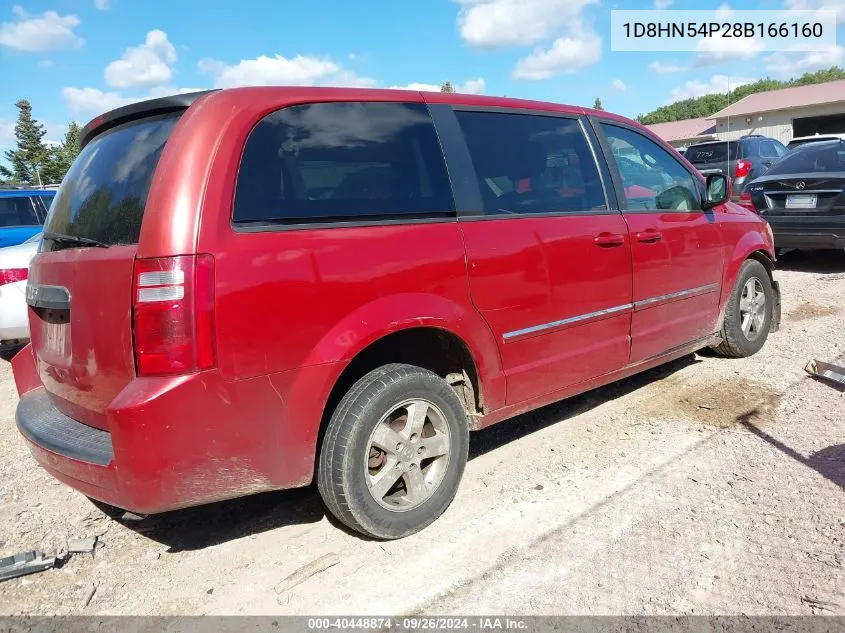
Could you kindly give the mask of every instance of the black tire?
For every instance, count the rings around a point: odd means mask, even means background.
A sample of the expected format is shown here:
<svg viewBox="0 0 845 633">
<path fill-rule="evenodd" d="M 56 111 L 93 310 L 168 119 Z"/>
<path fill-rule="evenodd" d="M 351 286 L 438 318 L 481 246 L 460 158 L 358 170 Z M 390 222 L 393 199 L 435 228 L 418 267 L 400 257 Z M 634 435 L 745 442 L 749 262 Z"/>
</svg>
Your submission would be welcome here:
<svg viewBox="0 0 845 633">
<path fill-rule="evenodd" d="M 356 382 L 339 403 L 329 422 L 320 453 L 317 481 L 320 493 L 329 511 L 346 526 L 365 535 L 383 540 L 396 539 L 418 532 L 436 520 L 448 508 L 456 493 L 467 462 L 469 440 L 468 426 L 464 408 L 454 390 L 442 378 L 427 370 L 409 365 L 391 364 L 372 371 Z M 384 417 L 405 402 L 415 398 L 422 399 L 435 406 L 439 425 L 446 426 L 450 450 L 436 487 L 418 506 L 399 511 L 385 508 L 376 499 L 368 487 L 368 469 L 372 460 L 371 436 Z M 407 481 L 401 473 L 396 481 L 400 490 Z M 425 426 L 431 425 L 426 416 Z M 421 432 L 417 441 L 423 441 Z"/>
<path fill-rule="evenodd" d="M 722 342 L 713 349 L 720 355 L 733 358 L 741 358 L 750 356 L 758 352 L 764 345 L 768 337 L 772 322 L 772 316 L 776 298 L 768 271 L 759 261 L 750 259 L 744 262 L 741 268 L 727 304 L 721 334 Z M 753 337 L 751 333 L 747 333 L 742 329 L 743 318 L 740 307 L 744 290 L 751 280 L 757 281 L 765 299 L 764 311 L 761 324 Z"/>
<path fill-rule="evenodd" d="M 16 355 L 23 349 L 24 345 L 16 346 L 3 347 L 0 351 L 0 359 L 5 360 L 3 361 L 11 362 Z"/>
</svg>

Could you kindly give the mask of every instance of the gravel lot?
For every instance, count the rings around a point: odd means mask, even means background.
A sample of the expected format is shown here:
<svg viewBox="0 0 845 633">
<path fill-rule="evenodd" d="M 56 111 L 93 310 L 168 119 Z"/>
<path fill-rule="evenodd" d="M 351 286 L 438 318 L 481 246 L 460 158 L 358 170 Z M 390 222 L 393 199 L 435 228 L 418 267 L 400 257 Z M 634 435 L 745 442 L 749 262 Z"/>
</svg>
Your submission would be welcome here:
<svg viewBox="0 0 845 633">
<path fill-rule="evenodd" d="M 803 367 L 811 359 L 845 362 L 845 253 L 791 254 L 784 256 L 777 274 L 784 296 L 784 325 L 757 357 L 735 361 L 699 354 L 472 435 L 471 460 L 456 501 L 442 518 L 424 532 L 399 542 L 377 543 L 344 531 L 326 517 L 315 489 L 273 493 L 123 523 L 109 519 L 81 495 L 54 481 L 34 463 L 14 426 L 15 390 L 8 363 L 0 366 L 0 555 L 36 548 L 53 555 L 71 538 L 98 535 L 104 546 L 93 555 L 73 555 L 59 568 L 0 584 L 0 614 L 405 614 L 417 612 L 448 614 L 845 614 L 845 393 L 804 376 Z M 274 589 L 288 575 L 319 557 L 334 553 L 340 563 L 280 594 Z"/>
</svg>

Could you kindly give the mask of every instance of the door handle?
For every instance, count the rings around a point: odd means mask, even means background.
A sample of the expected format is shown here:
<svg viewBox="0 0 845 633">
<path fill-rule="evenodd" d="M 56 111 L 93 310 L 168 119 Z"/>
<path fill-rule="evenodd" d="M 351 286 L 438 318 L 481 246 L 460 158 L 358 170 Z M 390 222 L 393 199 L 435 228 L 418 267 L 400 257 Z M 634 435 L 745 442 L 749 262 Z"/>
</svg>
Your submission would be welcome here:
<svg viewBox="0 0 845 633">
<path fill-rule="evenodd" d="M 616 247 L 624 245 L 624 236 L 620 234 L 614 234 L 607 232 L 603 232 L 594 238 L 594 243 L 599 246 L 604 247 Z"/>
<path fill-rule="evenodd" d="M 640 232 L 636 234 L 636 238 L 638 242 L 645 243 L 655 243 L 660 241 L 663 237 L 661 233 L 653 229 L 647 229 L 646 231 Z"/>
</svg>

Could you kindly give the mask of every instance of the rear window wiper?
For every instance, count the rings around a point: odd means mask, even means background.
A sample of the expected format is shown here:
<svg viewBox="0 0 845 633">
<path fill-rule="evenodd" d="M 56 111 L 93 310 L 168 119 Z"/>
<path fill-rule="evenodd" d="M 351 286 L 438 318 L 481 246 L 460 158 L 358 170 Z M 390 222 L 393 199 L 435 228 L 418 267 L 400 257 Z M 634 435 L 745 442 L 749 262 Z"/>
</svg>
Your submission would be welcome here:
<svg viewBox="0 0 845 633">
<path fill-rule="evenodd" d="M 88 246 L 104 248 L 108 248 L 109 245 L 94 239 L 47 231 L 42 232 L 42 238 L 62 243 L 78 245 L 79 246 Z"/>
</svg>

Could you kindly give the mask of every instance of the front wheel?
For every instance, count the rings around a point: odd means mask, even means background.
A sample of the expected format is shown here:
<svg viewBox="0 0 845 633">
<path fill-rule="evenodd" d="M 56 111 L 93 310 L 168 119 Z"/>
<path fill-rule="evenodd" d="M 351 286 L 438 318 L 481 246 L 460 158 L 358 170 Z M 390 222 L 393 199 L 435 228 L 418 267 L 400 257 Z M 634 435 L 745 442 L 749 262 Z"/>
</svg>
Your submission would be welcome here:
<svg viewBox="0 0 845 633">
<path fill-rule="evenodd" d="M 727 304 L 721 334 L 722 342 L 714 348 L 716 352 L 728 357 L 738 358 L 750 356 L 758 352 L 763 346 L 769 334 L 772 324 L 773 311 L 775 304 L 775 295 L 768 271 L 758 260 L 746 260 L 741 268 L 735 286 L 732 291 Z"/>
<path fill-rule="evenodd" d="M 318 488 L 330 512 L 348 527 L 369 536 L 382 539 L 396 539 L 415 533 L 436 520 L 446 509 L 454 498 L 467 461 L 468 447 L 468 427 L 464 409 L 457 395 L 444 379 L 422 368 L 406 365 L 393 364 L 374 370 L 359 380 L 342 399 L 330 420 L 321 450 L 318 474 Z"/>
</svg>

